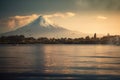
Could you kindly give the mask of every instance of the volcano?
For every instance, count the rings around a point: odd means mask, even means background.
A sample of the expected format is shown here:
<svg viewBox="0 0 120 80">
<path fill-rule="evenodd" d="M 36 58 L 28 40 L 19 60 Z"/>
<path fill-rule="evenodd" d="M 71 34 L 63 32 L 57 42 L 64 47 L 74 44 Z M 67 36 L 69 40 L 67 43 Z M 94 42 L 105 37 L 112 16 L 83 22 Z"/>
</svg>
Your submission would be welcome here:
<svg viewBox="0 0 120 80">
<path fill-rule="evenodd" d="M 69 37 L 70 38 L 74 38 L 81 37 L 85 36 L 85 34 L 69 30 L 60 26 L 50 23 L 46 18 L 43 17 L 45 16 L 39 16 L 38 18 L 28 24 L 24 26 L 22 26 L 22 27 L 12 31 L 1 34 L 1 36 L 5 36 L 18 35 L 23 35 L 27 37 L 32 37 L 36 38 L 41 37 L 54 38 L 52 37 L 56 38 L 67 37 L 68 38 Z"/>
</svg>

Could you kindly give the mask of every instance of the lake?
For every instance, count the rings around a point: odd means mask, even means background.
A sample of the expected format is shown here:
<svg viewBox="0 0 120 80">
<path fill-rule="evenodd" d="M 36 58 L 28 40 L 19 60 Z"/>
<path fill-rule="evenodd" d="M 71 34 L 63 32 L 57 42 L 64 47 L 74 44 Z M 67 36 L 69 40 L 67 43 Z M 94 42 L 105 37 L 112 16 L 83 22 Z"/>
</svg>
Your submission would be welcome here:
<svg viewBox="0 0 120 80">
<path fill-rule="evenodd" d="M 65 44 L 21 44 L 19 45 L 0 45 L 0 80 L 47 80 L 52 79 L 52 80 L 56 79 L 69 80 L 113 80 L 120 80 L 120 46 L 108 45 L 77 45 L 71 44 L 73 45 Z"/>
</svg>

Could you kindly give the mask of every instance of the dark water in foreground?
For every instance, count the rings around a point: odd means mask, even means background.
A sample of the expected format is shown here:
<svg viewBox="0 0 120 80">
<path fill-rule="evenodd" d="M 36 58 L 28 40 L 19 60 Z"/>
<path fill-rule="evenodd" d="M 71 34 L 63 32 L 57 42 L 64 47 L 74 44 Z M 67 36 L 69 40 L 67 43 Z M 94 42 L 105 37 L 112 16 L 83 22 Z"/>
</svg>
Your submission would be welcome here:
<svg viewBox="0 0 120 80">
<path fill-rule="evenodd" d="M 30 45 L 26 44 L 28 45 L 0 45 L 0 80 L 44 80 L 50 80 L 48 79 L 57 80 L 61 79 L 64 80 L 75 80 L 73 79 L 82 80 L 120 80 L 120 46 L 104 45 L 56 45 L 58 44 L 52 45 L 42 45 L 38 44 Z"/>
</svg>

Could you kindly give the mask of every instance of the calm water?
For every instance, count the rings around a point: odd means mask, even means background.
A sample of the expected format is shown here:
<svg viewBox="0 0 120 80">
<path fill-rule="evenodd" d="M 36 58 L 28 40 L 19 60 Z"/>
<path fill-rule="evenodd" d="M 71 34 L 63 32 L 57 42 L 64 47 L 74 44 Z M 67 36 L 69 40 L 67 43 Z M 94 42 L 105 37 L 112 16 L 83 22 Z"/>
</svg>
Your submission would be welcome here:
<svg viewBox="0 0 120 80">
<path fill-rule="evenodd" d="M 42 45 L 38 44 L 30 45 L 26 44 L 28 45 L 0 45 L 0 80 L 39 80 L 48 79 L 46 80 L 53 79 L 68 79 L 75 80 L 73 79 L 90 80 L 120 80 L 120 46 L 106 45 L 56 45 L 58 44 L 52 45 Z"/>
</svg>

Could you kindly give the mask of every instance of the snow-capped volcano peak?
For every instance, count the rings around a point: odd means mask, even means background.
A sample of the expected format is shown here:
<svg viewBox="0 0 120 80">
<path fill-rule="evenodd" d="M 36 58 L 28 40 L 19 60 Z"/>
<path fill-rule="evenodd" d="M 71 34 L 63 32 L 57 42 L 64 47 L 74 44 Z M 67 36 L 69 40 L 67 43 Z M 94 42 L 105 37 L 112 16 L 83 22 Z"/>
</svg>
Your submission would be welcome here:
<svg viewBox="0 0 120 80">
<path fill-rule="evenodd" d="M 39 20 L 39 24 L 44 26 L 49 23 L 47 21 L 43 16 L 39 16 L 38 18 Z"/>
<path fill-rule="evenodd" d="M 52 22 L 51 24 L 50 22 L 48 19 L 43 16 L 40 16 L 25 26 L 38 27 L 49 27 L 51 25 L 53 26 Z"/>
<path fill-rule="evenodd" d="M 41 26 L 46 27 L 52 25 L 53 25 L 48 19 L 43 16 L 39 16 L 34 22 L 35 24 L 39 24 Z"/>
</svg>

